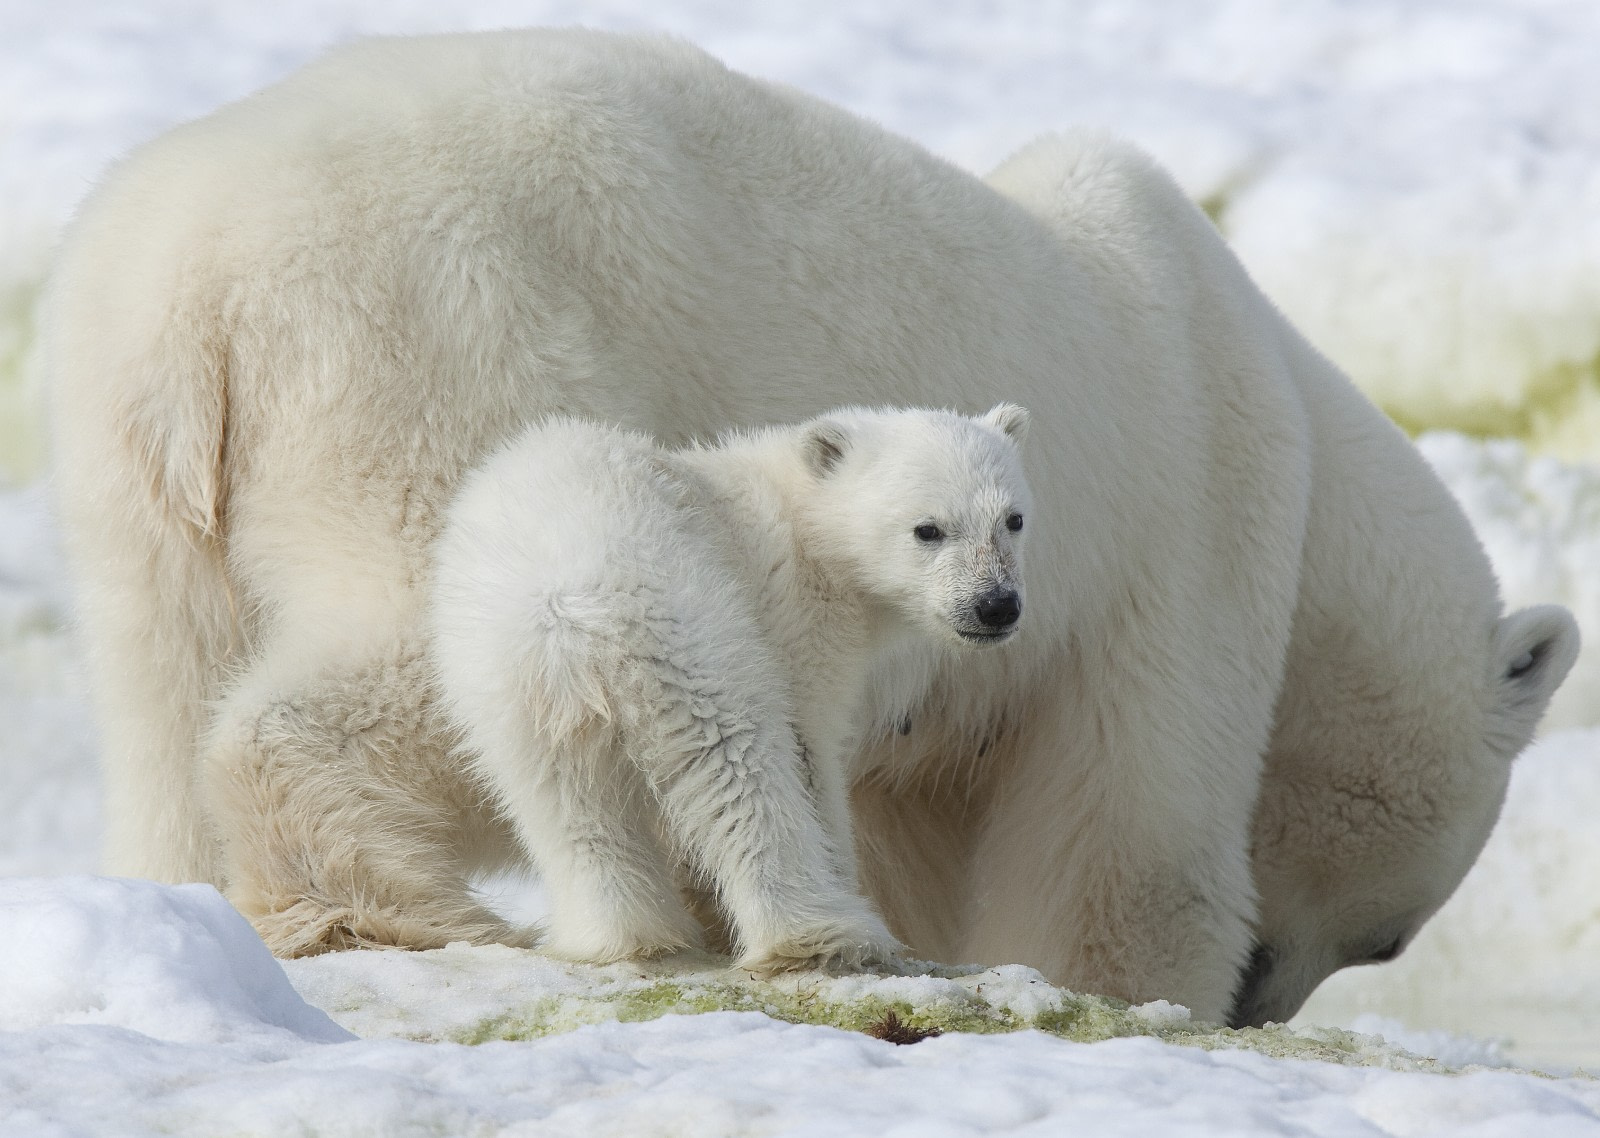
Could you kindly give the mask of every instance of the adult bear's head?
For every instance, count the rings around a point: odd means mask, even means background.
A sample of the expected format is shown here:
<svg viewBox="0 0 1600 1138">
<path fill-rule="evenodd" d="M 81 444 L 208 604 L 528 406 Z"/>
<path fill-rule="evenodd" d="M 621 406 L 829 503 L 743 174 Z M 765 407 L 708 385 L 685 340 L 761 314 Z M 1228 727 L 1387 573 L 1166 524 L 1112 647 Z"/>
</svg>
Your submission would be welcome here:
<svg viewBox="0 0 1600 1138">
<path fill-rule="evenodd" d="M 1349 694 L 1335 703 L 1342 715 L 1371 714 L 1375 731 L 1354 731 L 1304 715 L 1280 715 L 1280 723 L 1296 723 L 1297 738 L 1276 737 L 1263 783 L 1255 824 L 1255 864 L 1262 901 L 1257 943 L 1243 971 L 1229 1020 L 1232 1027 L 1287 1021 L 1326 977 L 1346 966 L 1392 961 L 1450 896 L 1477 858 L 1498 816 L 1515 756 L 1528 744 L 1547 705 L 1577 657 L 1580 639 L 1575 621 L 1566 609 L 1547 605 L 1526 609 L 1501 619 L 1491 633 L 1490 652 L 1480 686 L 1437 708 L 1437 719 L 1408 732 L 1414 750 L 1400 763 L 1387 753 L 1324 755 L 1323 740 L 1398 737 L 1380 722 L 1394 702 L 1383 676 L 1350 677 L 1371 686 L 1367 699 Z M 1284 699 L 1313 701 L 1290 685 Z"/>
</svg>

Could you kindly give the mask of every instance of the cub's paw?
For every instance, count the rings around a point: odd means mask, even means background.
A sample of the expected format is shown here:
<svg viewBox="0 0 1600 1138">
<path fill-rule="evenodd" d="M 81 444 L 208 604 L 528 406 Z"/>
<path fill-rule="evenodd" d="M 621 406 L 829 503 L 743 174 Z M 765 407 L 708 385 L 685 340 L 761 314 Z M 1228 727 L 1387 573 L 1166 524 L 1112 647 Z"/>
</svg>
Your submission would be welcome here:
<svg viewBox="0 0 1600 1138">
<path fill-rule="evenodd" d="M 538 950 L 544 955 L 573 962 L 600 965 L 631 959 L 652 959 L 702 947 L 703 935 L 697 923 L 684 912 L 679 919 L 658 920 L 627 926 L 603 925 L 592 922 L 553 922 Z"/>
<path fill-rule="evenodd" d="M 905 967 L 904 948 L 876 917 L 845 924 L 832 922 L 796 929 L 765 944 L 749 946 L 738 962 L 739 968 L 759 977 L 768 977 L 789 971 L 812 970 L 848 971 L 902 971 Z"/>
</svg>

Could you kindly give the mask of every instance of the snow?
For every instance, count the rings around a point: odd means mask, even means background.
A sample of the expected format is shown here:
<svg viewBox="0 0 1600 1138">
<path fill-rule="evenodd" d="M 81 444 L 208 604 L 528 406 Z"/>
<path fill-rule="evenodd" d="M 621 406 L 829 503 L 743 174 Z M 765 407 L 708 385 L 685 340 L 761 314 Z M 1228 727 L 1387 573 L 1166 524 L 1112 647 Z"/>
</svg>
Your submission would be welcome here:
<svg viewBox="0 0 1600 1138">
<path fill-rule="evenodd" d="M 0 1008 L 0 1030 L 16 1032 L 57 1024 L 93 1024 L 124 1028 L 159 1040 L 187 1043 L 222 1043 L 288 1034 L 296 1038 L 327 1042 L 353 1038 L 301 999 L 253 929 L 211 885 L 160 886 L 149 882 L 95 877 L 0 879 L 0 974 L 7 978 L 7 1000 Z"/>
<path fill-rule="evenodd" d="M 9 995 L 0 1017 L 0 1132 L 20 1134 L 607 1134 L 964 1135 L 990 1132 L 1207 1135 L 1305 1135 L 1424 1134 L 1471 1123 L 1475 1135 L 1600 1134 L 1600 1083 L 1470 1067 L 1452 1075 L 1371 1035 L 1203 1032 L 1167 1003 L 1122 1012 L 1054 990 L 1027 968 L 940 970 L 951 975 L 879 978 L 796 975 L 768 984 L 738 977 L 709 957 L 675 965 L 584 968 L 509 949 L 456 946 L 427 953 L 342 953 L 280 965 L 214 889 L 98 878 L 0 880 L 0 967 Z M 618 992 L 657 993 L 665 975 L 685 1011 L 707 993 L 741 991 L 756 1001 L 847 1007 L 868 996 L 903 1007 L 908 1018 L 947 1005 L 985 1006 L 1058 1031 L 948 1032 L 908 1046 L 753 1011 L 671 1014 L 632 1023 L 646 1005 L 617 999 Z M 1083 1044 L 1045 1016 L 1073 1009 L 1072 1029 L 1125 1036 Z M 543 1022 L 527 1032 L 507 1031 L 506 1007 L 525 1009 Z M 289 980 L 361 1036 L 344 1031 L 297 995 Z M 562 1000 L 588 1006 L 584 1025 L 563 1019 Z M 492 1030 L 461 1030 L 487 1012 Z M 1319 1061 L 1274 1056 L 1315 1053 Z"/>
<path fill-rule="evenodd" d="M 98 861 L 99 817 L 98 787 L 93 768 L 95 746 L 77 662 L 66 633 L 68 603 L 42 483 L 21 491 L 0 491 L 0 875 L 93 871 Z"/>
<path fill-rule="evenodd" d="M 1600 632 L 1600 466 L 1533 455 L 1519 441 L 1503 439 L 1480 442 L 1441 431 L 1420 438 L 1420 450 L 1455 493 L 1494 563 L 1508 608 L 1553 601 L 1571 609 L 1590 644 L 1554 698 L 1544 729 L 1600 724 Z"/>
<path fill-rule="evenodd" d="M 1209 212 L 1268 293 L 1312 339 L 1409 428 L 1477 526 L 1512 605 L 1558 601 L 1600 642 L 1600 282 L 1600 9 L 1588 0 L 1041 0 L 861 3 L 595 0 L 279 0 L 271 6 L 198 0 L 0 4 L 0 1134 L 969 1134 L 986 1133 L 1600 1135 L 1600 1085 L 1571 1071 L 1600 1059 L 1600 651 L 1586 650 L 1552 710 L 1545 737 L 1517 762 L 1503 820 L 1464 886 L 1398 962 L 1335 975 L 1288 1030 L 1235 1034 L 1211 1030 L 1167 1004 L 1128 1009 L 1058 991 L 1027 969 L 928 969 L 914 976 L 745 979 L 711 958 L 591 970 L 508 949 L 453 947 L 430 953 L 346 953 L 280 964 L 214 890 L 74 876 L 95 870 L 100 828 L 94 741 L 47 500 L 32 317 L 50 248 L 72 208 L 110 160 L 150 135 L 282 76 L 326 46 L 358 34 L 572 23 L 681 33 L 738 67 L 836 100 L 981 173 L 1038 133 L 1085 121 L 1110 127 L 1149 148 Z M 900 1047 L 861 1033 L 889 1008 L 945 1034 Z M 506 882 L 489 884 L 496 906 L 537 913 L 537 894 Z"/>
</svg>

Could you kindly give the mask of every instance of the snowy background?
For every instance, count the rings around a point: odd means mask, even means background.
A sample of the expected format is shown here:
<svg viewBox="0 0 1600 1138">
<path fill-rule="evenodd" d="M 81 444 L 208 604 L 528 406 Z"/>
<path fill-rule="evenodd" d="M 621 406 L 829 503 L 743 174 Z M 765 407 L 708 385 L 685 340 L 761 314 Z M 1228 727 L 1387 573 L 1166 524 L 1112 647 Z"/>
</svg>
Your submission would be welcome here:
<svg viewBox="0 0 1600 1138">
<path fill-rule="evenodd" d="M 0 1134 L 551 1133 L 973 1134 L 993 1131 L 1198 1134 L 1600 1134 L 1600 1083 L 1534 1077 L 1515 1068 L 1600 1069 L 1600 577 L 1600 5 L 1588 0 L 1104 0 L 919 4 L 911 0 L 513 2 L 509 0 L 276 0 L 272 4 L 0 0 Z M 327 46 L 358 34 L 572 23 L 680 33 L 742 69 L 826 96 L 982 173 L 1037 133 L 1079 122 L 1109 126 L 1149 148 L 1205 207 L 1275 302 L 1418 440 L 1473 517 L 1513 605 L 1554 600 L 1572 607 L 1591 640 L 1536 746 L 1519 759 L 1505 815 L 1478 868 L 1400 962 L 1336 975 L 1297 1019 L 1302 1034 L 1252 1036 L 1231 1050 L 1166 1008 L 1065 1017 L 1070 998 L 1018 970 L 779 991 L 693 976 L 568 969 L 506 950 L 350 955 L 278 966 L 215 893 L 60 876 L 94 871 L 99 828 L 95 741 L 65 624 L 68 609 L 48 515 L 32 315 L 55 236 L 106 163 L 145 138 L 282 76 Z M 825 1025 L 888 1002 L 939 1023 L 976 1015 L 1043 1033 L 946 1035 L 904 1048 Z M 1451 1067 L 1499 1068 L 1443 1077 L 1394 1044 Z M 615 1023 L 708 1006 L 752 1009 Z"/>
</svg>

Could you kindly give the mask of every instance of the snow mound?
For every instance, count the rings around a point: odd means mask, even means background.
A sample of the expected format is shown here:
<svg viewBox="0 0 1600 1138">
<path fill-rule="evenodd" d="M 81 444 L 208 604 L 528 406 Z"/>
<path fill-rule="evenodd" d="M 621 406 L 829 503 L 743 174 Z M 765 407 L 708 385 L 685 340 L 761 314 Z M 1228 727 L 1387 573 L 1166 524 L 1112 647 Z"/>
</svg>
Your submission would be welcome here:
<svg viewBox="0 0 1600 1138">
<path fill-rule="evenodd" d="M 6 998 L 0 1002 L 0 1030 L 21 1031 L 49 1025 L 94 1024 L 121 1027 L 161 1040 L 188 1043 L 222 1043 L 287 1034 L 309 1041 L 332 1042 L 352 1038 L 295 992 L 281 969 L 249 924 L 209 885 L 160 886 L 149 882 L 108 878 L 70 877 L 50 879 L 0 879 L 0 976 L 5 976 Z"/>
</svg>

